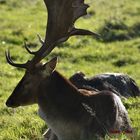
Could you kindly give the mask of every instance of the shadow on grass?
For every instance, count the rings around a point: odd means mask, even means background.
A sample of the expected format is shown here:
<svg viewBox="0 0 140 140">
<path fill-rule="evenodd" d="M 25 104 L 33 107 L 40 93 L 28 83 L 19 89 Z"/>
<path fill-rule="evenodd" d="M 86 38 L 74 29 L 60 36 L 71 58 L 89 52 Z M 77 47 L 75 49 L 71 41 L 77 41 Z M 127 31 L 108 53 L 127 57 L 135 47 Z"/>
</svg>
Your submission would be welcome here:
<svg viewBox="0 0 140 140">
<path fill-rule="evenodd" d="M 119 59 L 114 62 L 113 61 L 113 65 L 117 67 L 121 67 L 129 65 L 132 65 L 137 63 L 137 61 L 130 58 L 121 58 Z"/>
<path fill-rule="evenodd" d="M 115 19 L 114 20 L 106 21 L 104 25 L 99 29 L 99 33 L 102 37 L 102 41 L 105 42 L 121 41 L 129 40 L 133 38 L 136 38 L 140 36 L 140 21 L 139 23 L 135 23 L 133 26 L 129 27 L 122 21 Z"/>
</svg>

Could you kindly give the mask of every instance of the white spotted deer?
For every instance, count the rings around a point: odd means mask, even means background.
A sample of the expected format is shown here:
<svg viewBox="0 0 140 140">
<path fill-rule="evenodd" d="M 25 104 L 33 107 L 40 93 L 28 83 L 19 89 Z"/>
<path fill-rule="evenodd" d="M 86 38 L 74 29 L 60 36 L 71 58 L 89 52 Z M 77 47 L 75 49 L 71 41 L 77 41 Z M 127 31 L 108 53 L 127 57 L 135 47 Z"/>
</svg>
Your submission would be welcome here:
<svg viewBox="0 0 140 140">
<path fill-rule="evenodd" d="M 21 106 L 29 105 L 34 104 L 38 104 L 39 108 L 39 113 L 41 117 L 47 124 L 50 129 L 48 131 L 45 136 L 46 139 L 51 140 L 92 140 L 98 135 L 103 136 L 113 130 L 125 131 L 131 129 L 128 118 L 126 110 L 118 96 L 112 92 L 108 91 L 103 91 L 97 92 L 79 89 L 57 71 L 55 69 L 57 62 L 57 57 L 53 58 L 48 62 L 44 64 L 40 62 L 45 56 L 49 55 L 56 45 L 65 41 L 71 36 L 76 35 L 92 35 L 96 36 L 96 34 L 87 30 L 81 29 L 76 29 L 74 26 L 75 21 L 80 17 L 86 14 L 86 12 L 88 5 L 84 4 L 84 0 L 44 0 L 45 3 L 48 10 L 48 21 L 45 39 L 42 43 L 42 47 L 36 52 L 30 51 L 28 47 L 25 45 L 26 48 L 29 53 L 35 55 L 32 59 L 23 64 L 18 64 L 13 62 L 10 56 L 10 52 L 8 50 L 6 53 L 6 58 L 8 63 L 13 66 L 26 69 L 25 75 L 23 77 L 16 87 L 11 95 L 7 100 L 6 105 L 13 108 Z"/>
</svg>

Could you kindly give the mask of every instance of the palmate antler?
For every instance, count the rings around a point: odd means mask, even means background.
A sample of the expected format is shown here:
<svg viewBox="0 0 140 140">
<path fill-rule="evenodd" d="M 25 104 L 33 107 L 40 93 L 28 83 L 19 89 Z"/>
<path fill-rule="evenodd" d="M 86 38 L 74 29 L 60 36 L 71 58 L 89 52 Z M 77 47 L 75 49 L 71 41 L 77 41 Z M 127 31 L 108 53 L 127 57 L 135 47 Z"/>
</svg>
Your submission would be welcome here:
<svg viewBox="0 0 140 140">
<path fill-rule="evenodd" d="M 28 69 L 32 67 L 39 62 L 53 50 L 55 46 L 67 40 L 70 36 L 77 35 L 92 35 L 98 37 L 98 35 L 88 30 L 80 29 L 76 29 L 74 26 L 75 21 L 82 16 L 87 14 L 87 8 L 90 7 L 86 4 L 84 4 L 84 0 L 44 0 L 46 6 L 48 11 L 48 20 L 46 29 L 46 33 L 44 42 L 42 41 L 40 37 L 39 36 L 39 40 L 42 42 L 42 46 L 38 51 L 34 52 L 31 52 L 25 44 L 26 49 L 29 53 L 34 54 L 34 56 L 31 60 L 24 64 L 15 64 L 11 59 L 9 51 L 7 52 L 6 53 L 7 62 L 12 65 L 14 66 Z"/>
<path fill-rule="evenodd" d="M 66 41 L 70 36 L 75 35 L 94 35 L 96 34 L 87 30 L 80 29 L 76 29 L 74 26 L 75 21 L 80 17 L 87 14 L 87 12 L 86 11 L 89 6 L 85 4 L 84 5 L 84 0 L 44 0 L 45 3 L 48 10 L 48 21 L 46 35 L 45 40 L 46 38 L 45 42 L 50 44 L 55 43 L 55 44 Z"/>
</svg>

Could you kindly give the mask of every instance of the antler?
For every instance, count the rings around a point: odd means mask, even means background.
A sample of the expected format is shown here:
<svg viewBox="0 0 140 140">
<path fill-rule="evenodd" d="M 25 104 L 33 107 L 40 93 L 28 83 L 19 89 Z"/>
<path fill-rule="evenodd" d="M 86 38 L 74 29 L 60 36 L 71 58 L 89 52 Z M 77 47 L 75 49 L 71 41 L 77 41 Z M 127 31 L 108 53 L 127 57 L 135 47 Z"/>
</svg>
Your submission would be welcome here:
<svg viewBox="0 0 140 140">
<path fill-rule="evenodd" d="M 11 65 L 15 67 L 18 67 L 27 69 L 29 67 L 29 63 L 30 61 L 27 62 L 23 64 L 18 64 L 13 62 L 11 58 L 9 50 L 5 52 L 7 62 Z"/>
<path fill-rule="evenodd" d="M 76 35 L 92 35 L 98 37 L 98 35 L 88 30 L 80 29 L 76 29 L 74 26 L 75 21 L 82 16 L 87 14 L 87 8 L 90 7 L 86 4 L 84 4 L 84 0 L 44 0 L 46 7 L 48 11 L 48 21 L 47 25 L 46 30 L 45 40 L 43 42 L 40 36 L 38 36 L 39 39 L 42 44 L 42 46 L 38 51 L 34 52 L 30 51 L 25 43 L 25 47 L 26 49 L 30 54 L 34 54 L 33 60 L 29 61 L 28 60 L 28 64 L 30 62 L 32 66 L 33 66 L 39 62 L 53 50 L 56 45 L 65 41 L 71 36 Z M 10 56 L 11 55 L 6 53 L 7 59 L 9 55 Z M 11 61 L 6 61 L 10 64 Z M 13 66 L 13 61 L 12 64 Z"/>
<path fill-rule="evenodd" d="M 49 46 L 47 50 L 43 53 L 46 55 L 49 54 L 52 49 L 59 43 L 61 43 L 67 40 L 70 36 L 77 35 L 93 35 L 97 37 L 98 35 L 90 31 L 81 29 L 76 29 L 74 26 L 75 21 L 82 16 L 87 14 L 87 11 L 86 11 L 89 6 L 85 4 L 84 5 L 84 0 L 44 0 L 45 3 L 48 10 L 48 21 L 46 33 L 45 42 Z"/>
<path fill-rule="evenodd" d="M 79 34 L 80 35 L 94 35 L 96 34 L 87 30 L 77 29 L 75 29 L 74 24 L 77 19 L 82 16 L 87 14 L 87 12 L 86 11 L 89 6 L 85 4 L 84 5 L 84 0 L 44 0 L 45 3 L 48 10 L 48 20 L 47 29 L 46 33 L 45 42 L 48 42 L 50 44 L 55 43 L 55 44 L 66 41 L 70 36 Z"/>
</svg>

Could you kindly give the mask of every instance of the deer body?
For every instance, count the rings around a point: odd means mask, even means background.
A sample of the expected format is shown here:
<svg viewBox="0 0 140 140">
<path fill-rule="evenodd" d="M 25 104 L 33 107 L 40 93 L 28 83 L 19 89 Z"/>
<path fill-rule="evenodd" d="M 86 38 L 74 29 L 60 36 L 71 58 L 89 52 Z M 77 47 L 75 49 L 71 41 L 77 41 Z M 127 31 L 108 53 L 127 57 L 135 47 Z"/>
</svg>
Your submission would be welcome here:
<svg viewBox="0 0 140 140">
<path fill-rule="evenodd" d="M 104 134 L 110 130 L 113 129 L 121 130 L 130 129 L 130 128 L 127 116 L 127 112 L 125 108 L 119 98 L 114 94 L 108 91 L 101 91 L 104 93 L 89 94 L 87 91 L 87 94 L 79 92 L 76 87 L 75 87 L 61 76 L 58 72 L 55 71 L 50 78 L 49 84 L 47 86 L 47 82 L 43 81 L 42 85 L 41 83 L 42 89 L 40 86 L 39 88 L 41 91 L 38 98 L 39 110 L 41 118 L 43 118 L 46 122 L 51 130 L 55 133 L 59 140 L 93 140 L 95 134 L 100 134 L 98 135 Z M 90 106 L 93 110 L 97 116 L 95 117 L 88 113 L 86 109 L 83 107 L 83 103 Z M 125 129 L 124 122 L 127 122 L 127 126 Z M 45 91 L 44 89 L 45 86 Z"/>
<path fill-rule="evenodd" d="M 86 139 L 88 140 L 92 140 L 95 134 L 97 133 L 102 134 L 107 133 L 104 131 L 108 131 L 111 129 L 116 129 L 121 130 L 130 129 L 126 111 L 122 103 L 118 97 L 114 94 L 108 91 L 103 91 L 95 94 L 95 93 L 90 92 L 91 94 L 90 95 L 88 91 L 81 92 L 73 85 L 62 76 L 56 71 L 54 71 L 51 76 L 44 79 L 43 78 L 38 87 L 37 99 L 37 103 L 39 104 L 40 111 L 40 115 L 43 114 L 43 118 L 54 133 L 57 135 L 58 139 L 63 140 L 82 140 Z M 89 114 L 85 108 L 83 107 L 83 103 L 89 105 L 95 112 L 97 116 L 96 115 L 97 118 L 95 118 Z M 127 122 L 127 128 L 123 129 L 124 122 Z M 100 122 L 96 122 L 98 121 L 96 119 L 99 119 Z"/>
</svg>

